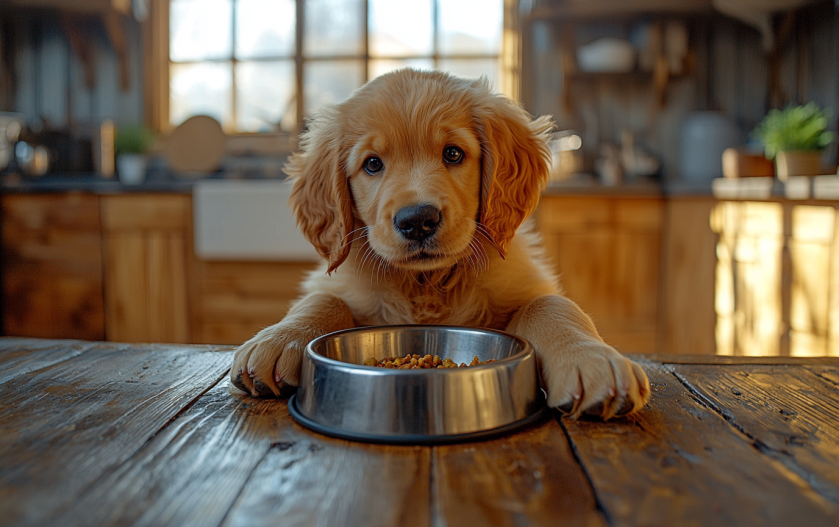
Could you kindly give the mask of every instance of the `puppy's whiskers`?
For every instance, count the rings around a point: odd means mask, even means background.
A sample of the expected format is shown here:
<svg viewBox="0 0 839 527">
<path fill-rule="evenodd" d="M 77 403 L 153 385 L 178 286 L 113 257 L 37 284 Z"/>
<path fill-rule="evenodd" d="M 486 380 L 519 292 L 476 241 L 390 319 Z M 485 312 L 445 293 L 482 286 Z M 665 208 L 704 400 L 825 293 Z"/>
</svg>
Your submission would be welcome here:
<svg viewBox="0 0 839 527">
<path fill-rule="evenodd" d="M 350 232 L 340 239 L 341 245 L 337 248 L 325 254 L 331 254 L 342 250 L 346 247 L 362 237 L 366 237 L 367 231 L 370 227 L 364 226 Z M 366 231 L 360 236 L 351 238 L 347 243 L 343 243 L 346 238 L 351 236 L 355 233 L 362 230 Z"/>
</svg>

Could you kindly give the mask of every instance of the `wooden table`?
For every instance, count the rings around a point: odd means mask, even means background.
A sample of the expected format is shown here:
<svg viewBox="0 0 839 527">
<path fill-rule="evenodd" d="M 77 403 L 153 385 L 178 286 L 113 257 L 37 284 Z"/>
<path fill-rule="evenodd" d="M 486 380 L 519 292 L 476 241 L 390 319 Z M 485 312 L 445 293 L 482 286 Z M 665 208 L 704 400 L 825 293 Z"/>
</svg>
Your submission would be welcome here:
<svg viewBox="0 0 839 527">
<path fill-rule="evenodd" d="M 839 359 L 760 359 L 657 357 L 642 359 L 654 387 L 651 405 L 637 416 L 603 423 L 554 417 L 511 436 L 484 442 L 433 447 L 405 447 L 368 445 L 327 438 L 300 427 L 290 419 L 284 400 L 259 400 L 228 393 L 226 371 L 231 361 L 231 350 L 203 346 L 141 345 L 0 338 L 0 524 L 7 525 L 337 526 L 630 525 L 839 525 Z"/>
</svg>

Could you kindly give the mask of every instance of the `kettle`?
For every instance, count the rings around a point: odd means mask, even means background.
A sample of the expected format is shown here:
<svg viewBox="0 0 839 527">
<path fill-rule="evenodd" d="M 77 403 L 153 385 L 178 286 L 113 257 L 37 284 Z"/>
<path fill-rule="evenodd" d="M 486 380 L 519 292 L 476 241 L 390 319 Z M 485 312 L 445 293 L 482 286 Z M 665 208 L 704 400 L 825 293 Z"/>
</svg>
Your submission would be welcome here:
<svg viewBox="0 0 839 527">
<path fill-rule="evenodd" d="M 744 140 L 742 132 L 732 120 L 720 112 L 704 111 L 706 112 L 694 112 L 688 115 L 681 127 L 680 144 L 680 173 L 683 181 L 698 183 L 709 183 L 712 179 L 723 177 L 722 154 L 726 149 L 739 146 Z"/>
</svg>

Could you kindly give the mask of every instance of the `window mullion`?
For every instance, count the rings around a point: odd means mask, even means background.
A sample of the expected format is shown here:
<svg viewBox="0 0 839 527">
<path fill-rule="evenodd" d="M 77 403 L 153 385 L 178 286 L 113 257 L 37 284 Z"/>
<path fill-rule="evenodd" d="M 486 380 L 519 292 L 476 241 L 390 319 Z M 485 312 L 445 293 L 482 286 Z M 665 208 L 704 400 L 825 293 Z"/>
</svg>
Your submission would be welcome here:
<svg viewBox="0 0 839 527">
<path fill-rule="evenodd" d="M 364 71 L 363 80 L 365 84 L 369 81 L 370 44 L 369 39 L 369 0 L 363 0 L 363 6 L 364 12 L 363 21 L 364 43 Z"/>
<path fill-rule="evenodd" d="M 433 19 L 432 23 L 433 41 L 432 40 L 433 64 L 435 69 L 439 69 L 439 46 L 438 42 L 439 38 L 439 32 L 438 30 L 440 13 L 439 0 L 432 0 L 432 15 Z"/>
<path fill-rule="evenodd" d="M 237 67 L 237 14 L 238 0 L 231 1 L 232 12 L 231 19 L 232 24 L 231 33 L 231 79 L 231 124 L 233 131 L 238 131 L 237 85 L 236 79 Z"/>
<path fill-rule="evenodd" d="M 296 44 L 295 55 L 296 85 L 297 119 L 297 130 L 302 132 L 304 121 L 305 104 L 304 83 L 304 72 L 303 51 L 304 37 L 303 33 L 304 29 L 305 14 L 304 10 L 305 0 L 296 0 L 296 27 L 295 40 Z"/>
</svg>

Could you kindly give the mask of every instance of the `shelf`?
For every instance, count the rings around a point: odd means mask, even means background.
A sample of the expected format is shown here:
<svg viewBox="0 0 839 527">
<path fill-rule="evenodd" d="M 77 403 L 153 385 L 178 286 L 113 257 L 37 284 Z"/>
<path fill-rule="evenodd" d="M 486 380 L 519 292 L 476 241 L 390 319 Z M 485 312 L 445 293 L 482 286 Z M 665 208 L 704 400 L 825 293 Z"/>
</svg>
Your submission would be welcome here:
<svg viewBox="0 0 839 527">
<path fill-rule="evenodd" d="M 563 20 L 586 19 L 632 16 L 646 14 L 697 14 L 713 12 L 711 0 L 567 0 L 560 2 L 553 2 L 549 5 L 542 5 L 532 10 L 528 17 L 532 20 L 543 20 L 558 19 Z"/>
</svg>

